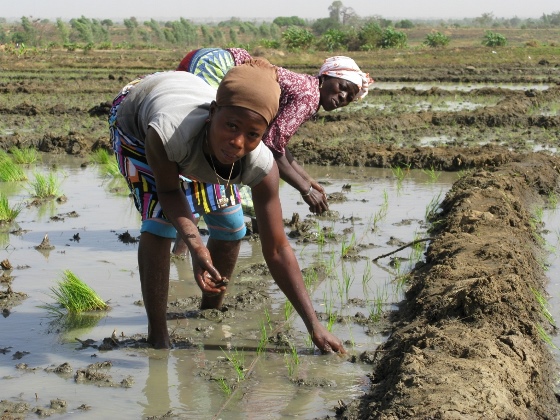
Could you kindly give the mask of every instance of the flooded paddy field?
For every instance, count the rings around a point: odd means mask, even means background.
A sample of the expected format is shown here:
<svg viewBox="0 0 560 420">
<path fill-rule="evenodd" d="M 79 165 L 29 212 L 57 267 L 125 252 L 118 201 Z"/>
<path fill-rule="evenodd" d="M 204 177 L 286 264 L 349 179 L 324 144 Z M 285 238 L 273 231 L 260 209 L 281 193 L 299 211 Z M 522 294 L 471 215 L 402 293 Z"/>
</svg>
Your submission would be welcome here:
<svg viewBox="0 0 560 420">
<path fill-rule="evenodd" d="M 2 295 L 23 300 L 3 302 L 0 365 L 2 411 L 15 418 L 40 415 L 92 417 L 117 415 L 133 418 L 327 418 L 557 418 L 558 364 L 559 234 L 556 197 L 560 194 L 558 144 L 560 133 L 558 68 L 553 58 L 532 50 L 530 60 L 517 55 L 509 63 L 489 52 L 480 50 L 468 61 L 463 55 L 456 65 L 443 52 L 438 65 L 423 62 L 411 52 L 388 59 L 382 55 L 358 53 L 355 58 L 377 81 L 364 101 L 331 113 L 320 111 L 315 119 L 303 125 L 290 143 L 291 152 L 327 188 L 332 214 L 312 218 L 293 189 L 281 186 L 286 231 L 300 261 L 306 283 L 321 320 L 345 341 L 348 357 L 318 354 L 311 348 L 305 329 L 263 268 L 258 238 L 246 238 L 224 312 L 198 311 L 198 288 L 193 282 L 189 260 L 173 259 L 168 317 L 175 348 L 158 352 L 145 346 L 146 321 L 140 295 L 134 238 L 138 235 L 139 219 L 123 185 L 111 178 L 88 157 L 98 149 L 107 149 L 106 105 L 122 85 L 138 75 L 172 67 L 180 52 L 151 55 L 141 51 L 122 61 L 122 51 L 83 55 L 58 52 L 28 60 L 1 60 L 0 84 L 6 101 L 0 104 L 2 149 L 34 147 L 43 154 L 43 163 L 25 170 L 50 172 L 55 162 L 65 200 L 34 205 L 24 182 L 0 184 L 12 203 L 26 203 L 16 222 L 20 230 L 10 227 L 1 235 L 2 257 L 12 268 L 3 270 Z M 49 301 L 50 289 L 66 268 L 75 272 L 109 302 L 111 309 L 104 316 L 55 321 L 40 306 Z M 48 252 L 35 249 L 47 235 L 54 248 Z M 272 53 L 266 57 L 280 65 L 288 60 Z"/>
</svg>

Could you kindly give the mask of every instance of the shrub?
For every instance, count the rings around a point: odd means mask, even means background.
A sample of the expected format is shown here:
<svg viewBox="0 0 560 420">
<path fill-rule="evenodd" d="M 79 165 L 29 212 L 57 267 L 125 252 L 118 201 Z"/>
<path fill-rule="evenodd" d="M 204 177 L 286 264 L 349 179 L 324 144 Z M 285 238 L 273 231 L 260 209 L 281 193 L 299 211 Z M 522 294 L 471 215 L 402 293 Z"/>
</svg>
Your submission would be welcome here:
<svg viewBox="0 0 560 420">
<path fill-rule="evenodd" d="M 259 45 L 265 48 L 274 49 L 279 49 L 281 46 L 280 42 L 276 40 L 266 39 L 261 39 L 261 42 L 260 40 Z"/>
<path fill-rule="evenodd" d="M 483 45 L 489 47 L 505 46 L 507 42 L 507 40 L 504 35 L 494 32 L 490 31 L 486 31 L 482 42 Z"/>
<path fill-rule="evenodd" d="M 404 32 L 398 31 L 391 27 L 389 27 L 383 30 L 380 47 L 385 48 L 402 48 L 406 47 L 407 41 L 407 36 Z"/>
<path fill-rule="evenodd" d="M 347 37 L 345 32 L 341 30 L 337 29 L 330 29 L 325 32 L 321 38 L 321 44 L 326 51 L 332 51 L 341 49 L 346 46 Z"/>
<path fill-rule="evenodd" d="M 427 35 L 424 44 L 430 47 L 436 48 L 445 46 L 449 44 L 450 40 L 446 35 L 438 31 L 437 32 L 433 32 Z"/>
</svg>

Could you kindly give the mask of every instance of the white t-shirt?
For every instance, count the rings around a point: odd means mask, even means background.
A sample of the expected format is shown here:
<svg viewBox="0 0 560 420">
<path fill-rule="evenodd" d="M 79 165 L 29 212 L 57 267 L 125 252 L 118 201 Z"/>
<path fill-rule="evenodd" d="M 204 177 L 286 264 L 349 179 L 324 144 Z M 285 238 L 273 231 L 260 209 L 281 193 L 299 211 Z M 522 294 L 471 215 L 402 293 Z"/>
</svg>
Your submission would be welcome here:
<svg viewBox="0 0 560 420">
<path fill-rule="evenodd" d="M 169 160 L 177 162 L 181 175 L 197 181 L 209 183 L 217 183 L 217 178 L 214 170 L 203 154 L 203 146 L 205 138 L 204 128 L 209 112 L 211 102 L 215 100 L 216 90 L 193 74 L 181 71 L 157 73 L 147 76 L 134 86 L 120 105 L 117 112 L 118 125 L 125 134 L 131 135 L 143 143 L 149 126 L 155 129 L 162 141 Z M 236 177 L 231 179 L 231 184 L 244 184 L 252 187 L 258 184 L 271 170 L 274 160 L 272 153 L 261 141 L 256 149 L 236 162 L 241 168 Z M 225 184 L 225 180 L 219 180 Z"/>
</svg>

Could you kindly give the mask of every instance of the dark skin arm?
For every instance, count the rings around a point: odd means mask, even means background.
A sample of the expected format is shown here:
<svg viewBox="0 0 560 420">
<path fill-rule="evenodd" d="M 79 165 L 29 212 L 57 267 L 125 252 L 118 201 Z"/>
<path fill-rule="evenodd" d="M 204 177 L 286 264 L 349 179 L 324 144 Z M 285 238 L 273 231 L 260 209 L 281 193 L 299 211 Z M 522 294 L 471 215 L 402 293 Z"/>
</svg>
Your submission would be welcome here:
<svg viewBox="0 0 560 420">
<path fill-rule="evenodd" d="M 196 226 L 193 222 L 193 218 L 184 193 L 180 188 L 179 177 L 179 171 L 176 163 L 169 160 L 160 137 L 154 129 L 149 127 L 145 141 L 145 148 L 147 161 L 154 174 L 159 201 L 166 216 L 173 225 L 191 252 L 193 263 L 195 279 L 204 294 L 220 293 L 225 290 L 220 274 L 213 265 L 210 253 L 203 243 Z"/>
<path fill-rule="evenodd" d="M 312 213 L 321 214 L 328 210 L 327 198 L 323 187 L 312 178 L 307 173 L 297 162 L 289 150 L 285 147 L 285 155 L 275 154 L 276 163 L 277 163 L 281 178 L 294 188 L 300 192 L 304 201 L 309 205 L 309 209 Z"/>
<path fill-rule="evenodd" d="M 336 352 L 345 353 L 344 347 L 339 339 L 328 331 L 318 320 L 304 284 L 300 268 L 294 253 L 288 241 L 283 227 L 282 212 L 278 191 L 279 187 L 279 174 L 276 164 L 271 171 L 257 186 L 252 188 L 254 206 L 259 226 L 259 233 L 264 257 L 275 281 L 301 317 L 315 345 L 323 352 Z"/>
</svg>

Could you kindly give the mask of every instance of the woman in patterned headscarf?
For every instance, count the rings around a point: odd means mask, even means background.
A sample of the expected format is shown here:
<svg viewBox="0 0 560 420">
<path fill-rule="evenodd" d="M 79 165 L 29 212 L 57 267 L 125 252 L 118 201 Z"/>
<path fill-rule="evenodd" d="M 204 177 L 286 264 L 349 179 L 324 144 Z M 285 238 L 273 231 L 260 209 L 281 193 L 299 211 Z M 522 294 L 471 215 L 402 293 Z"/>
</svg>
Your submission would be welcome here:
<svg viewBox="0 0 560 420">
<path fill-rule="evenodd" d="M 296 161 L 287 148 L 288 142 L 302 124 L 311 118 L 322 107 L 326 112 L 346 106 L 355 100 L 363 98 L 367 94 L 368 86 L 374 82 L 367 73 L 362 72 L 352 58 L 336 55 L 325 60 L 316 76 L 293 72 L 281 67 L 277 67 L 281 91 L 279 112 L 263 137 L 263 142 L 272 150 L 280 171 L 280 177 L 300 192 L 303 199 L 309 206 L 310 211 L 320 214 L 329 209 L 326 196 L 322 186 L 308 174 Z M 217 87 L 228 70 L 252 58 L 246 50 L 238 48 L 223 49 L 217 48 L 205 48 L 189 52 L 181 62 L 177 69 L 195 74 L 211 85 Z"/>
</svg>

